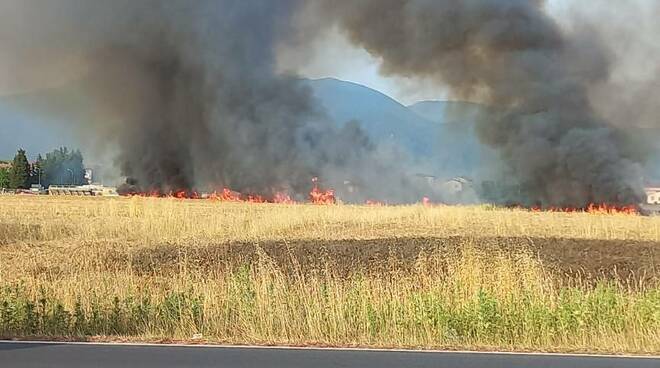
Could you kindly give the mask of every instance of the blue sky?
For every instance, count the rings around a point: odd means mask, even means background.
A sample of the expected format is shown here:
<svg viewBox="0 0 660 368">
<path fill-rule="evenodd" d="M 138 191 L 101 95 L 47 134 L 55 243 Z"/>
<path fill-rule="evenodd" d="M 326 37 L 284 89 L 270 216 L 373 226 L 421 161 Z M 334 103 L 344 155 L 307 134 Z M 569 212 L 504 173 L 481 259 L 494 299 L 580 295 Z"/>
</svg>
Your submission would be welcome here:
<svg viewBox="0 0 660 368">
<path fill-rule="evenodd" d="M 44 124 L 44 117 L 22 112 L 16 111 L 4 105 L 0 104 L 0 160 L 8 160 L 12 158 L 15 153 L 17 148 L 24 148 L 29 154 L 31 159 L 35 158 L 36 154 L 43 153 L 45 147 L 50 147 L 54 149 L 56 145 L 75 145 L 75 141 L 70 132 L 62 130 L 67 124 Z M 39 134 L 34 134 L 34 132 L 39 132 Z"/>
</svg>

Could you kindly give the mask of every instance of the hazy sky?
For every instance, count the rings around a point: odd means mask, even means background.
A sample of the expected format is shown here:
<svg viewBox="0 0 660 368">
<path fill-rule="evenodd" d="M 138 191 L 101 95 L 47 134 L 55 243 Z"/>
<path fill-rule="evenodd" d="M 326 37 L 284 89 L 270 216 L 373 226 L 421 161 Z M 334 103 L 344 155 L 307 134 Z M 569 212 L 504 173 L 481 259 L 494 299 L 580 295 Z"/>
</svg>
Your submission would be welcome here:
<svg viewBox="0 0 660 368">
<path fill-rule="evenodd" d="M 358 83 L 380 91 L 406 105 L 425 100 L 441 100 L 447 97 L 443 90 L 437 86 L 427 85 L 421 80 L 415 80 L 398 77 L 390 77 L 382 76 L 379 72 L 379 60 L 369 55 L 365 50 L 352 46 L 339 31 L 334 31 L 318 40 L 309 55 L 314 55 L 306 64 L 300 65 L 296 71 L 303 76 L 314 79 L 319 78 L 331 77 Z M 283 64 L 295 64 L 295 61 L 284 59 Z M 300 57 L 299 53 L 290 57 Z"/>
</svg>

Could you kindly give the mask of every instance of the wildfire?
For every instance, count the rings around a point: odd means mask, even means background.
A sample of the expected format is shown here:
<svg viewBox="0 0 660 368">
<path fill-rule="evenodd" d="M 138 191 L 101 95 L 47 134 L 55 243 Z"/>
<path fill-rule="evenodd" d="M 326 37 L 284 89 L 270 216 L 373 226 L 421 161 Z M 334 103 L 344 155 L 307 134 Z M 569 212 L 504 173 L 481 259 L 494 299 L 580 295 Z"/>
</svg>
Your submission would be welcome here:
<svg viewBox="0 0 660 368">
<path fill-rule="evenodd" d="M 313 188 L 309 194 L 309 199 L 311 203 L 316 204 L 332 204 L 336 203 L 335 191 L 331 189 L 325 190 L 320 189 L 318 183 L 318 177 L 312 178 Z"/>
<path fill-rule="evenodd" d="M 188 199 L 197 199 L 201 198 L 200 194 L 194 191 L 189 191 L 183 190 L 173 191 L 165 193 L 155 190 L 147 192 L 131 192 L 123 195 L 129 196 L 156 198 L 165 198 Z"/>
<path fill-rule="evenodd" d="M 638 207 L 633 205 L 621 206 L 615 206 L 604 204 L 598 205 L 594 204 L 590 204 L 587 208 L 586 212 L 590 213 L 599 214 L 622 214 L 635 215 L 639 214 Z"/>
<path fill-rule="evenodd" d="M 161 198 L 190 199 L 206 199 L 215 201 L 232 202 L 261 203 L 294 204 L 298 203 L 286 192 L 282 191 L 275 192 L 271 197 L 253 193 L 242 193 L 226 188 L 222 188 L 224 189 L 215 191 L 209 194 L 186 190 L 179 190 L 166 193 L 156 190 L 144 192 L 132 192 L 124 194 L 130 196 Z M 309 202 L 313 204 L 336 204 L 335 191 L 331 189 L 324 190 L 319 187 L 318 178 L 312 178 L 313 187 L 309 194 Z"/>
<path fill-rule="evenodd" d="M 296 203 L 287 193 L 283 192 L 277 192 L 274 196 L 273 201 L 274 203 L 285 204 L 294 204 Z"/>
<path fill-rule="evenodd" d="M 236 202 L 241 201 L 240 194 L 241 193 L 235 192 L 227 188 L 225 188 L 220 192 L 214 192 L 209 195 L 209 199 L 214 200 L 223 201 Z"/>
<path fill-rule="evenodd" d="M 634 205 L 620 205 L 598 204 L 593 204 L 593 203 L 584 208 L 563 207 L 547 207 L 549 208 L 533 207 L 528 210 L 535 212 L 549 212 L 572 213 L 580 212 L 592 214 L 615 214 L 638 215 L 639 211 L 638 207 Z"/>
<path fill-rule="evenodd" d="M 181 190 L 176 192 L 168 194 L 166 197 L 173 197 L 179 199 L 199 199 L 201 198 L 200 194 L 194 191 L 191 192 L 183 190 Z"/>
<path fill-rule="evenodd" d="M 283 190 L 267 196 L 253 193 L 242 193 L 226 188 L 208 194 L 189 190 L 179 190 L 166 193 L 156 190 L 145 192 L 132 192 L 124 195 L 131 196 L 184 199 L 206 199 L 214 201 L 256 203 L 295 204 L 299 203 Z M 586 213 L 600 215 L 610 215 L 614 214 L 637 215 L 641 213 L 638 206 L 632 205 L 590 204 L 584 208 L 564 207 L 542 207 L 538 206 L 530 207 L 515 206 L 511 208 L 535 212 L 578 213 Z M 336 204 L 337 200 L 334 189 L 321 189 L 318 177 L 313 177 L 312 182 L 312 187 L 308 197 L 309 203 L 320 205 Z M 388 204 L 379 200 L 369 199 L 363 203 L 368 206 L 387 206 Z M 429 197 L 422 197 L 421 204 L 426 207 L 436 206 Z"/>
</svg>

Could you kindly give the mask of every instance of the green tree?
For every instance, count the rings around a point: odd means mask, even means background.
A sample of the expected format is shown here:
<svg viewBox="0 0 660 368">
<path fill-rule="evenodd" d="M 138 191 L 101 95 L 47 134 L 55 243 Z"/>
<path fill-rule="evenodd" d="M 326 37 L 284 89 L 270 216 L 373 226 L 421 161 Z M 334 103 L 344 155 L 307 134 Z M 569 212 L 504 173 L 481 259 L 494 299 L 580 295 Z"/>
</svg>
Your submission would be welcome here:
<svg viewBox="0 0 660 368">
<path fill-rule="evenodd" d="M 0 188 L 9 188 L 10 184 L 9 175 L 9 170 L 5 168 L 1 168 L 3 169 L 0 169 Z"/>
<path fill-rule="evenodd" d="M 32 164 L 31 168 L 32 184 L 42 184 L 41 181 L 43 173 L 43 170 L 44 160 L 41 154 L 39 154 L 36 161 Z"/>
<path fill-rule="evenodd" d="M 79 185 L 85 183 L 85 172 L 83 162 L 83 156 L 79 150 L 71 151 L 67 147 L 62 147 L 46 154 L 46 159 L 36 160 L 42 171 L 41 181 L 43 186 L 47 187 L 51 185 Z"/>
<path fill-rule="evenodd" d="M 26 154 L 25 150 L 19 149 L 13 161 L 11 169 L 9 173 L 9 187 L 13 189 L 27 189 L 30 187 L 31 179 L 30 172 L 31 174 L 31 168 L 28 160 Z"/>
</svg>

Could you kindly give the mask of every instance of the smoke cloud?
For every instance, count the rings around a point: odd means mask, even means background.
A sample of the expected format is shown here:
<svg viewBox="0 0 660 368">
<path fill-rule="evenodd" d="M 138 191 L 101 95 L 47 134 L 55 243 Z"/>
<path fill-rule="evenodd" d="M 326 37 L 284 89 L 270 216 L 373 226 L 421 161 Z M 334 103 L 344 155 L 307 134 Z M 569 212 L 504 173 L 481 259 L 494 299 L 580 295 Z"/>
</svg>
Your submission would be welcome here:
<svg viewBox="0 0 660 368">
<path fill-rule="evenodd" d="M 268 195 L 280 190 L 301 194 L 309 191 L 311 178 L 328 170 L 340 171 L 345 176 L 350 175 L 351 162 L 364 160 L 372 150 L 357 127 L 348 126 L 346 132 L 332 128 L 308 89 L 295 77 L 275 73 L 275 50 L 277 43 L 292 33 L 290 18 L 297 7 L 295 1 L 247 2 L 239 0 L 199 1 L 90 1 L 60 0 L 45 3 L 30 0 L 4 3 L 4 18 L 21 18 L 20 24 L 5 25 L 6 51 L 17 51 L 17 60 L 31 60 L 33 55 L 52 60 L 75 56 L 77 63 L 85 66 L 75 88 L 90 106 L 76 128 L 91 137 L 99 137 L 118 145 L 117 167 L 140 190 L 168 192 L 184 189 L 210 190 L 227 187 L 244 192 Z"/>
<path fill-rule="evenodd" d="M 496 110 L 478 125 L 478 134 L 483 142 L 497 149 L 509 169 L 508 175 L 521 186 L 517 200 L 530 204 L 580 206 L 593 202 L 614 203 L 636 203 L 642 198 L 643 190 L 639 160 L 635 153 L 627 149 L 625 134 L 597 114 L 589 98 L 590 87 L 609 80 L 611 56 L 594 30 L 587 27 L 564 30 L 544 11 L 544 1 L 513 0 L 449 1 L 410 0 L 360 0 L 340 4 L 327 2 L 322 8 L 324 14 L 332 14 L 336 22 L 354 43 L 382 60 L 382 73 L 429 78 L 449 87 L 455 98 L 483 102 Z"/>
<path fill-rule="evenodd" d="M 505 180 L 518 186 L 511 200 L 526 204 L 584 206 L 590 203 L 639 203 L 643 194 L 641 164 L 645 153 L 632 144 L 619 115 L 602 109 L 608 93 L 595 100 L 593 91 L 606 85 L 611 78 L 614 54 L 596 29 L 587 25 L 563 27 L 547 13 L 541 0 L 403 0 L 305 1 L 177 0 L 49 1 L 5 1 L 1 6 L 0 38 L 3 52 L 0 62 L 16 69 L 8 82 L 28 84 L 43 78 L 43 60 L 57 60 L 53 67 L 57 74 L 80 70 L 78 89 L 89 105 L 91 119 L 81 122 L 79 128 L 91 136 L 102 137 L 117 146 L 117 167 L 144 190 L 211 189 L 226 186 L 243 192 L 268 193 L 277 190 L 306 193 L 311 176 L 325 176 L 332 186 L 349 179 L 372 191 L 363 195 L 380 195 L 397 200 L 419 199 L 407 178 L 409 161 L 396 156 L 397 152 L 373 145 L 356 124 L 347 124 L 342 130 L 333 128 L 317 101 L 296 76 L 276 73 L 278 44 L 303 49 L 321 31 L 335 26 L 354 43 L 382 61 L 382 73 L 433 82 L 449 90 L 454 98 L 484 103 L 490 111 L 478 120 L 477 131 L 482 142 L 496 149 L 506 165 Z M 19 72 L 23 60 L 35 61 L 42 72 L 35 74 Z"/>
</svg>

